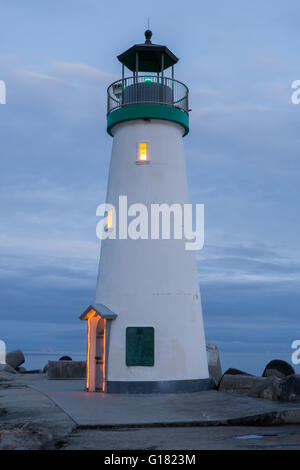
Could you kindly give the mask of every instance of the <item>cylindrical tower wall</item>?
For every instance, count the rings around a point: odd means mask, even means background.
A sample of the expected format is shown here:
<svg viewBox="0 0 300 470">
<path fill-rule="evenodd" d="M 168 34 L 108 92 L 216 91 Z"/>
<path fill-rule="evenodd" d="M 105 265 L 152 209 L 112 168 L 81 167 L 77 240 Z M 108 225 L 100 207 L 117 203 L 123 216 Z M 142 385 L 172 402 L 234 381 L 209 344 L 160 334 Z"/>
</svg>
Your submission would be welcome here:
<svg viewBox="0 0 300 470">
<path fill-rule="evenodd" d="M 186 251 L 185 246 L 186 240 L 121 239 L 103 239 L 101 246 L 101 252 L 95 302 L 104 304 L 119 316 L 111 325 L 107 383 L 122 382 L 190 381 L 208 378 L 208 372 L 199 285 L 194 251 Z M 189 200 L 182 135 L 184 131 L 183 127 L 173 122 L 154 119 L 139 119 L 120 123 L 113 127 L 113 142 L 106 202 L 115 206 L 118 216 L 119 196 L 127 196 L 128 205 L 142 203 L 148 208 L 150 237 L 150 222 L 151 204 L 188 204 Z M 125 359 L 127 327 L 154 327 L 155 344 L 154 365 L 150 367 L 144 366 L 127 366 Z M 145 164 L 137 164 L 137 151 L 139 142 L 147 142 L 149 162 Z"/>
</svg>

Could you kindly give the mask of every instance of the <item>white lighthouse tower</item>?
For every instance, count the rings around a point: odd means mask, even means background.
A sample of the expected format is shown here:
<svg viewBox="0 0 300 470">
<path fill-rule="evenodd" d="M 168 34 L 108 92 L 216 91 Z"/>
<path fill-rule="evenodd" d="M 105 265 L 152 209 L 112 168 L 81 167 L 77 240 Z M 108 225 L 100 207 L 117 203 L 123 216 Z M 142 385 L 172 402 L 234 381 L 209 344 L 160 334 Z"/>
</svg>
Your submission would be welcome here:
<svg viewBox="0 0 300 470">
<path fill-rule="evenodd" d="M 175 237 L 173 228 L 169 239 L 154 235 L 141 233 L 139 237 L 130 238 L 124 224 L 118 224 L 118 214 L 133 205 L 144 204 L 150 215 L 152 205 L 170 207 L 175 204 L 182 207 L 189 202 L 183 142 L 183 138 L 189 131 L 188 87 L 174 79 L 174 66 L 179 59 L 165 46 L 153 44 L 151 40 L 152 33 L 147 29 L 145 43 L 135 45 L 117 57 L 122 64 L 122 78 L 108 87 L 107 131 L 113 138 L 106 203 L 116 210 L 108 209 L 106 231 L 113 231 L 114 235 L 102 241 L 99 269 L 95 300 L 79 318 L 88 322 L 87 361 L 87 390 L 111 393 L 166 393 L 198 391 L 209 388 L 209 379 L 201 303 L 196 264 L 195 251 L 186 250 L 186 239 Z M 172 72 L 170 78 L 164 74 L 170 67 Z M 131 71 L 131 76 L 125 76 L 125 67 Z"/>
</svg>

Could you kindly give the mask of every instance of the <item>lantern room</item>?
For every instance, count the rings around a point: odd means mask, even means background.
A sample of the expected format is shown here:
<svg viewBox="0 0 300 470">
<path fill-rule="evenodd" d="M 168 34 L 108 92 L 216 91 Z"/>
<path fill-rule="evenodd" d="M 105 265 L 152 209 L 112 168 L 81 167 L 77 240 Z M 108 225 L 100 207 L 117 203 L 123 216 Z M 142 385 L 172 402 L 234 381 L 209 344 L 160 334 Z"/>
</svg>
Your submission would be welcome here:
<svg viewBox="0 0 300 470">
<path fill-rule="evenodd" d="M 107 105 L 107 132 L 112 135 L 112 126 L 127 119 L 148 118 L 170 120 L 178 123 L 184 126 L 186 135 L 189 129 L 188 122 L 188 87 L 174 78 L 174 65 L 180 60 L 165 46 L 151 43 L 152 32 L 148 29 L 145 33 L 145 43 L 134 45 L 117 57 L 122 65 L 122 78 L 111 84 L 107 91 L 108 96 Z M 165 71 L 171 68 L 171 77 L 166 76 Z M 126 69 L 132 73 L 128 77 L 125 73 Z"/>
</svg>

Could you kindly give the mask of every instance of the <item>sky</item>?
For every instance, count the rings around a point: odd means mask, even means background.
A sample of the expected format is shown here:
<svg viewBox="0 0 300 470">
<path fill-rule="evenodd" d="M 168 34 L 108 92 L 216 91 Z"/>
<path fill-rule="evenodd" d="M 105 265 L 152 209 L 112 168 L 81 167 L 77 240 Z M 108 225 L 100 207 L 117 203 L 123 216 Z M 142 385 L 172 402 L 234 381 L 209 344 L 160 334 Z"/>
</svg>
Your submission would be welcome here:
<svg viewBox="0 0 300 470">
<path fill-rule="evenodd" d="M 0 0 L 0 79 L 6 82 L 8 103 L 0 106 L 0 338 L 6 342 L 8 351 L 19 347 L 26 352 L 85 352 L 85 324 L 77 318 L 94 299 L 100 244 L 96 236 L 96 208 L 105 198 L 112 138 L 106 134 L 106 87 L 121 76 L 121 66 L 115 57 L 133 44 L 143 42 L 149 16 L 153 43 L 166 44 L 180 60 L 175 69 L 175 77 L 190 88 L 190 133 L 184 139 L 191 202 L 205 204 L 205 246 L 197 255 L 199 278 L 202 299 L 206 339 L 219 347 L 223 368 L 236 367 L 259 374 L 270 359 L 281 358 L 290 361 L 293 341 L 300 338 L 299 309 L 300 300 L 299 209 L 300 136 L 299 131 L 300 107 L 291 102 L 292 82 L 300 78 L 299 52 L 300 48 L 299 22 L 300 5 L 298 0 L 234 0 L 142 1 L 60 0 Z"/>
</svg>

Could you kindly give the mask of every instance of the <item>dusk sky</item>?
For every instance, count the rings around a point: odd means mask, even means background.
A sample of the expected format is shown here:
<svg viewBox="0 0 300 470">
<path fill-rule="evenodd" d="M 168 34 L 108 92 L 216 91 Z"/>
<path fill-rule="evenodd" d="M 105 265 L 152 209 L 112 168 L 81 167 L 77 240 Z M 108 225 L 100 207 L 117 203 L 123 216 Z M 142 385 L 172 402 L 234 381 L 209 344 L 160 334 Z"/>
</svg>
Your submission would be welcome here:
<svg viewBox="0 0 300 470">
<path fill-rule="evenodd" d="M 26 351 L 85 352 L 85 324 L 77 318 L 94 299 L 100 244 L 96 236 L 96 208 L 105 198 L 112 138 L 106 133 L 106 87 L 121 76 L 121 65 L 115 57 L 134 44 L 143 42 L 149 16 L 153 42 L 166 45 L 181 59 L 175 68 L 175 77 L 190 88 L 190 133 L 184 140 L 191 202 L 205 204 L 205 247 L 197 253 L 200 288 L 202 298 L 206 339 L 219 347 L 223 369 L 232 366 L 260 374 L 268 360 L 280 358 L 290 361 L 292 340 L 300 339 L 299 305 L 300 301 L 299 209 L 300 199 L 300 135 L 299 131 L 300 107 L 291 102 L 292 82 L 300 78 L 299 0 L 217 0 L 157 1 L 45 0 L 0 0 L 0 79 L 7 83 L 7 105 L 0 105 L 0 202 L 1 218 L 0 243 L 0 338 L 6 341 L 9 350 L 19 347 Z"/>
</svg>

